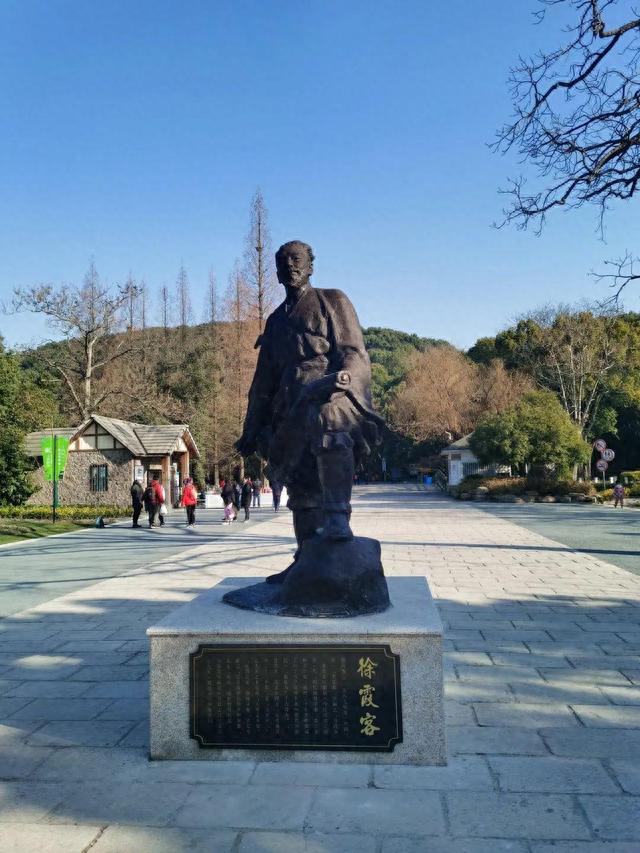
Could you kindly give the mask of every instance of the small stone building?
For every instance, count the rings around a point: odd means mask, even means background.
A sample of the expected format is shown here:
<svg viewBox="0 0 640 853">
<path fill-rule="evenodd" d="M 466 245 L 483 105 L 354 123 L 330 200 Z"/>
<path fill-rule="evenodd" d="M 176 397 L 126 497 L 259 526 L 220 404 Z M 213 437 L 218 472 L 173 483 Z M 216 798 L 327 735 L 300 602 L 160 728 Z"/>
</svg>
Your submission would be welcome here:
<svg viewBox="0 0 640 853">
<path fill-rule="evenodd" d="M 59 484 L 60 505 L 106 505 L 129 506 L 131 501 L 130 488 L 134 479 L 140 479 L 143 485 L 157 473 L 172 503 L 176 504 L 182 483 L 189 474 L 191 460 L 199 457 L 199 451 L 186 424 L 145 425 L 92 414 L 87 421 L 77 428 L 56 428 L 56 435 L 69 438 L 69 453 L 63 479 Z M 42 462 L 41 439 L 51 435 L 51 430 L 31 433 L 25 437 L 25 452 L 37 460 L 37 468 L 31 477 L 38 487 L 27 503 L 33 504 L 51 504 L 53 484 L 45 480 Z"/>
<path fill-rule="evenodd" d="M 472 432 L 446 447 L 440 452 L 447 460 L 448 486 L 456 486 L 467 476 L 478 474 L 493 476 L 498 474 L 509 475 L 511 471 L 510 467 L 502 465 L 494 465 L 482 466 L 476 455 L 471 451 L 470 440 Z"/>
</svg>

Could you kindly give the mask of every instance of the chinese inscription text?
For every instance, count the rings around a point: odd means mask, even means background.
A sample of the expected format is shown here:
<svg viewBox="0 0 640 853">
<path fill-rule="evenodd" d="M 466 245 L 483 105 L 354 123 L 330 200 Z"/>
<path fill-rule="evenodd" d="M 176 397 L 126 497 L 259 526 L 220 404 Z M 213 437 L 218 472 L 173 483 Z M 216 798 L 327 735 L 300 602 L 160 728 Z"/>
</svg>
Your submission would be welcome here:
<svg viewBox="0 0 640 853">
<path fill-rule="evenodd" d="M 327 646 L 299 645 L 221 645 L 205 644 L 191 655 L 191 734 L 202 747 L 229 748 L 336 749 L 391 751 L 402 738 L 399 656 L 392 653 L 388 646 L 331 645 Z"/>
</svg>

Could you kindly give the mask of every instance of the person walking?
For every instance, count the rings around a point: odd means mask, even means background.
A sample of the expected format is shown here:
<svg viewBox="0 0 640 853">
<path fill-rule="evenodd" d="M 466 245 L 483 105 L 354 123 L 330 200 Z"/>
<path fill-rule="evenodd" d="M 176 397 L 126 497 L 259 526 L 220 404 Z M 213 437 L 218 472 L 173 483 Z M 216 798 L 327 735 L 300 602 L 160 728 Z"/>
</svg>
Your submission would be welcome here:
<svg viewBox="0 0 640 853">
<path fill-rule="evenodd" d="M 250 512 L 252 497 L 252 484 L 250 478 L 245 477 L 241 490 L 241 505 L 244 510 L 245 516 L 242 521 L 248 521 L 250 516 Z"/>
<path fill-rule="evenodd" d="M 260 479 L 252 480 L 252 507 L 260 507 L 262 483 L 261 483 Z"/>
<path fill-rule="evenodd" d="M 192 478 L 186 478 L 183 490 L 181 503 L 186 508 L 187 522 L 187 526 L 191 527 L 195 526 L 195 511 L 197 503 L 197 494 Z"/>
<path fill-rule="evenodd" d="M 625 492 L 623 484 L 621 482 L 617 482 L 614 486 L 613 490 L 614 504 L 614 508 L 617 508 L 619 503 L 621 508 L 624 508 L 624 498 Z"/>
<path fill-rule="evenodd" d="M 235 520 L 236 516 L 234 505 L 235 497 L 235 492 L 233 485 L 230 481 L 222 481 L 221 486 L 221 495 L 224 507 L 225 507 L 224 518 L 224 523 L 229 523 L 234 520 Z"/>
<path fill-rule="evenodd" d="M 149 522 L 149 528 L 155 527 L 155 520 L 158 507 L 156 500 L 156 493 L 151 482 L 146 488 L 144 492 L 143 499 L 145 510 L 148 514 Z"/>
<path fill-rule="evenodd" d="M 281 497 L 282 491 L 282 484 L 278 481 L 272 480 L 270 484 L 271 485 L 273 504 L 273 508 L 275 512 L 279 511 Z"/>
<path fill-rule="evenodd" d="M 138 523 L 143 506 L 144 490 L 140 482 L 137 478 L 133 483 L 130 490 L 132 503 L 133 516 L 132 521 L 132 528 L 138 528 L 142 526 Z"/>
<path fill-rule="evenodd" d="M 159 474 L 155 473 L 152 480 L 152 484 L 151 484 L 155 494 L 155 498 L 160 526 L 164 526 L 165 522 L 165 517 L 167 513 L 167 509 L 165 499 L 165 490 L 159 480 Z"/>
</svg>

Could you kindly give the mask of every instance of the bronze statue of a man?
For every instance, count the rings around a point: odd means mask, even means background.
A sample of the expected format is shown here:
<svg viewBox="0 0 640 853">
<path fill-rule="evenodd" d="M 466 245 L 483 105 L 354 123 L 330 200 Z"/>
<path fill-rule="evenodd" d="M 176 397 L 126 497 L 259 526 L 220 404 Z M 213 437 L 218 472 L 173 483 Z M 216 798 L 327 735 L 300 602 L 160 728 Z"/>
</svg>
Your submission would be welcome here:
<svg viewBox="0 0 640 853">
<path fill-rule="evenodd" d="M 287 485 L 299 553 L 302 542 L 317 534 L 327 540 L 347 540 L 353 537 L 349 524 L 351 509 L 350 503 L 355 461 L 377 442 L 382 419 L 373 411 L 370 389 L 371 369 L 357 315 L 348 298 L 340 290 L 318 289 L 310 285 L 314 258 L 311 246 L 296 240 L 283 244 L 276 253 L 277 276 L 286 291 L 286 299 L 267 319 L 264 332 L 257 342 L 260 352 L 251 388 L 243 433 L 236 446 L 244 456 L 257 451 L 268 462 L 270 477 Z"/>
</svg>

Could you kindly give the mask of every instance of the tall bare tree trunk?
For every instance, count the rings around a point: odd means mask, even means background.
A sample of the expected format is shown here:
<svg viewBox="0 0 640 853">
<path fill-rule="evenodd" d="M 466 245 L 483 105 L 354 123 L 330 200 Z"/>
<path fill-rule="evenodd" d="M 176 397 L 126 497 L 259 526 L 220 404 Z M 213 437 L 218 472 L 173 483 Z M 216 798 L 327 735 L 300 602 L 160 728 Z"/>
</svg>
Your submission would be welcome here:
<svg viewBox="0 0 640 853">
<path fill-rule="evenodd" d="M 177 295 L 177 301 L 179 313 L 180 335 L 181 344 L 185 345 L 187 334 L 187 328 L 189 324 L 191 312 L 191 307 L 189 291 L 189 283 L 187 273 L 183 265 L 181 265 L 176 283 Z"/>
</svg>

